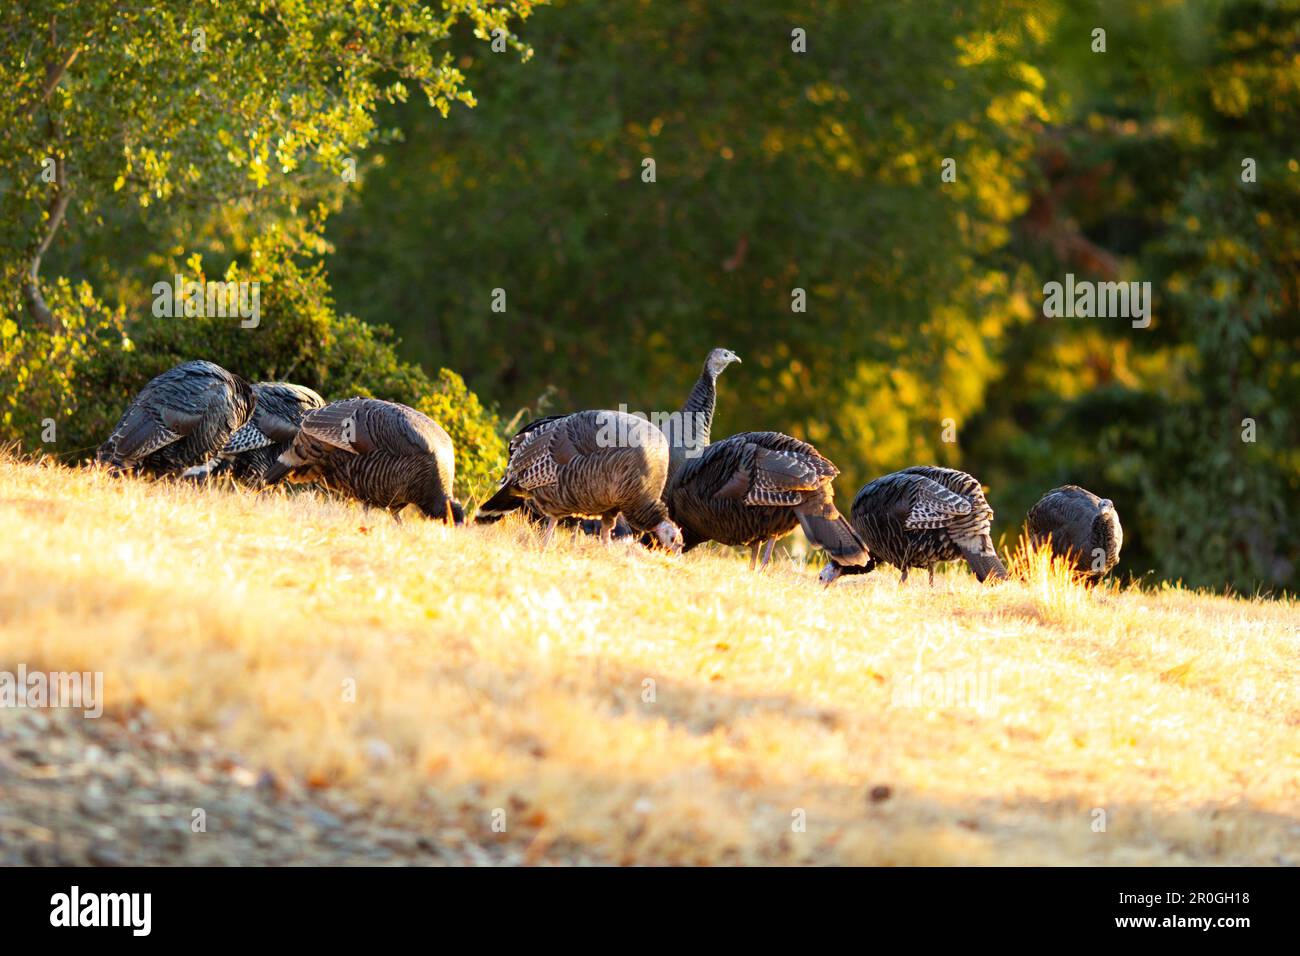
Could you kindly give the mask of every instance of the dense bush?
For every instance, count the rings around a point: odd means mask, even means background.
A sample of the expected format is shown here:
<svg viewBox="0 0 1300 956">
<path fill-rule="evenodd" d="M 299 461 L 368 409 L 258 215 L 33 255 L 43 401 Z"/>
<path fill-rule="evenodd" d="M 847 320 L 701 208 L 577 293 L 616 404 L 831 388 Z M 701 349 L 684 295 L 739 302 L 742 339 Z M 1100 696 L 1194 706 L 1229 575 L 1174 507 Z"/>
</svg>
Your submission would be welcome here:
<svg viewBox="0 0 1300 956">
<path fill-rule="evenodd" d="M 62 319 L 62 330 L 24 329 L 20 323 L 22 316 L 0 299 L 0 437 L 9 442 L 17 442 L 27 450 L 72 455 L 85 429 L 79 428 L 81 396 L 76 378 L 92 359 L 101 352 L 126 349 L 123 312 L 110 310 L 97 299 L 88 283 L 74 285 L 65 278 L 49 283 L 46 294 L 51 309 Z"/>
<path fill-rule="evenodd" d="M 478 498 L 504 465 L 504 444 L 497 415 L 483 406 L 457 373 L 443 368 L 433 380 L 418 366 L 398 360 L 391 331 L 334 311 L 324 274 L 318 264 L 304 267 L 272 236 L 255 242 L 249 271 L 228 270 L 223 278 L 256 280 L 260 287 L 260 320 L 256 328 L 242 328 L 239 318 L 155 317 L 147 310 L 132 323 L 102 305 L 85 284 L 74 288 L 63 279 L 53 285 L 49 300 L 65 331 L 57 333 L 29 328 L 20 334 L 15 316 L 0 316 L 0 389 L 5 395 L 3 435 L 29 449 L 46 451 L 71 460 L 86 458 L 111 429 L 133 395 L 155 375 L 187 359 L 207 358 L 251 380 L 289 380 L 314 388 L 329 400 L 359 395 L 402 401 L 430 415 L 448 431 L 456 445 L 458 493 Z M 185 279 L 205 280 L 200 261 L 191 258 Z M 43 423 L 52 418 L 56 424 L 56 441 L 42 442 Z"/>
</svg>

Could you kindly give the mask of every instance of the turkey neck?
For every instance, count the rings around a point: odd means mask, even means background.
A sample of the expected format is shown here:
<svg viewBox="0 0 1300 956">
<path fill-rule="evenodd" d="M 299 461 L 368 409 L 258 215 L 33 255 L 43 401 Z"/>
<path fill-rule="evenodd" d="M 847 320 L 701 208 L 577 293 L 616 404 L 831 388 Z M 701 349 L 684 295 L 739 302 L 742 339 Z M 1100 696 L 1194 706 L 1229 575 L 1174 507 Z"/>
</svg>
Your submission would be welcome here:
<svg viewBox="0 0 1300 956">
<path fill-rule="evenodd" d="M 1115 538 L 1110 520 L 1107 512 L 1103 511 L 1094 517 L 1091 529 L 1091 545 L 1094 550 L 1100 548 L 1103 552 L 1108 562 L 1113 559 L 1117 560 L 1118 548 L 1115 547 Z"/>
<path fill-rule="evenodd" d="M 675 422 L 671 426 L 668 436 L 670 443 L 670 459 L 668 477 L 669 485 L 687 459 L 687 452 L 702 449 L 710 443 L 711 426 L 716 404 L 716 377 L 706 368 L 695 383 Z"/>
</svg>

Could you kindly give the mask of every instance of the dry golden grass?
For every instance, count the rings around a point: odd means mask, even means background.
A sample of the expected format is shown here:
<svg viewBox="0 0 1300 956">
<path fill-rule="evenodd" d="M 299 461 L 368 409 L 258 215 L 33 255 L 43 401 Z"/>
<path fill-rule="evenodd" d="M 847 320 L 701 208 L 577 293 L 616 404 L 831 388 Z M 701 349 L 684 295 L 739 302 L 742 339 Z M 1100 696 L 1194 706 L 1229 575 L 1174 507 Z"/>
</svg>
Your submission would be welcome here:
<svg viewBox="0 0 1300 956">
<path fill-rule="evenodd" d="M 253 494 L 142 482 L 0 460 L 0 666 L 105 671 L 108 718 L 141 707 L 178 733 L 205 733 L 254 762 L 318 787 L 339 788 L 387 818 L 481 842 L 510 841 L 532 862 L 587 860 L 625 863 L 1140 864 L 1300 862 L 1300 624 L 1294 600 L 1238 600 L 1175 589 L 1081 588 L 1040 556 L 1016 559 L 1028 579 L 987 588 L 956 567 L 928 587 L 922 574 L 900 587 L 892 570 L 820 588 L 813 568 L 787 560 L 759 575 L 722 550 L 675 557 L 563 537 L 544 555 L 523 523 L 454 529 L 410 518 L 403 523 L 313 494 Z M 496 809 L 504 811 L 505 833 L 491 829 Z"/>
</svg>

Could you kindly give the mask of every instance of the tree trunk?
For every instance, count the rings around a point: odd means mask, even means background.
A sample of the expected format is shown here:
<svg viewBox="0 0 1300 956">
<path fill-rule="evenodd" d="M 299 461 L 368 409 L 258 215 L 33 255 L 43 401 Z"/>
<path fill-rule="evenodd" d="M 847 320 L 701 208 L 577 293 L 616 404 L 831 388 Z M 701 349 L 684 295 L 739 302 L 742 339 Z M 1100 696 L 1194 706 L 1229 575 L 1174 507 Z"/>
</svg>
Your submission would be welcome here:
<svg viewBox="0 0 1300 956">
<path fill-rule="evenodd" d="M 42 261 L 64 219 L 71 197 L 71 189 L 66 179 L 64 157 L 60 152 L 56 157 L 55 191 L 47 211 L 45 233 L 33 254 L 23 284 L 23 297 L 28 313 L 37 324 L 53 331 L 61 331 L 61 324 L 45 302 L 40 286 L 39 275 Z M 30 106 L 32 113 L 47 102 L 62 79 L 81 51 L 81 44 L 75 43 L 59 58 L 47 64 L 45 80 L 39 99 Z M 56 52 L 58 48 L 57 15 L 50 20 L 50 45 Z M 58 137 L 52 116 L 47 123 L 51 143 Z"/>
<path fill-rule="evenodd" d="M 40 288 L 39 275 L 42 261 L 64 219 L 71 197 L 71 190 L 65 178 L 65 166 L 63 156 L 56 157 L 56 171 L 55 192 L 49 207 L 45 233 L 32 256 L 24 283 L 23 294 L 28 313 L 37 324 L 52 331 L 61 331 L 61 323 L 53 314 L 45 301 Z"/>
</svg>

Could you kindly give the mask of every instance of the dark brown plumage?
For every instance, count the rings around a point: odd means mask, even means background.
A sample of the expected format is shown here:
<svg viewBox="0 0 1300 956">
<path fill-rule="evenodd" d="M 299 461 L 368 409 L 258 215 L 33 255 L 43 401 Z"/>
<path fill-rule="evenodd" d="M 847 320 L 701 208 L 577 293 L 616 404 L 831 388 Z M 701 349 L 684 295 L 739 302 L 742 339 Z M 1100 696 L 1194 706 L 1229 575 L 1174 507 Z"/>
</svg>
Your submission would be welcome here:
<svg viewBox="0 0 1300 956">
<path fill-rule="evenodd" d="M 708 444 L 716 402 L 716 379 L 726 367 L 742 361 L 733 351 L 723 348 L 714 348 L 708 354 L 700 375 L 694 384 L 683 407 L 661 424 L 670 448 L 669 481 L 676 470 L 687 460 Z M 516 496 L 497 494 L 491 512 L 480 511 L 475 521 L 490 523 L 512 510 L 517 510 L 529 517 L 546 523 L 547 517 L 535 503 Z M 587 534 L 603 534 L 600 519 L 583 519 L 567 517 L 559 520 L 560 526 L 578 528 Z M 621 515 L 610 533 L 614 539 L 637 534 Z M 654 536 L 646 533 L 641 540 L 648 546 L 654 544 Z M 517 433 L 516 438 L 540 423 L 532 422 Z"/>
<path fill-rule="evenodd" d="M 548 517 L 544 543 L 549 543 L 559 519 L 571 516 L 602 519 L 602 539 L 608 540 L 620 512 L 635 530 L 653 532 L 663 546 L 680 548 L 681 533 L 670 520 L 661 497 L 669 465 L 669 446 L 663 434 L 646 420 L 622 412 L 594 410 L 540 419 L 523 428 L 510 442 L 508 467 L 498 492 L 479 509 L 480 520 L 518 509 L 526 500 Z"/>
<path fill-rule="evenodd" d="M 746 432 L 709 445 L 697 457 L 686 460 L 665 494 L 671 516 L 682 528 L 686 550 L 708 540 L 751 547 L 751 568 L 762 544 L 767 543 L 766 565 L 774 541 L 800 525 L 811 542 L 826 549 L 834 563 L 863 564 L 869 559 L 866 547 L 833 504 L 832 481 L 839 470 L 810 444 L 776 432 Z"/>
<path fill-rule="evenodd" d="M 499 491 L 492 499 L 492 508 L 485 511 L 483 505 L 476 514 L 474 522 L 482 524 L 496 523 L 509 513 L 517 512 L 533 522 L 545 525 L 549 524 L 549 518 L 536 503 L 529 499 Z M 590 519 L 568 516 L 558 519 L 558 527 L 578 530 L 585 534 L 594 536 L 603 534 L 603 521 L 598 518 Z M 610 540 L 635 536 L 639 534 L 628 523 L 621 513 L 617 518 L 609 536 Z M 528 423 L 516 432 L 514 439 L 542 422 L 553 420 L 555 415 Z"/>
<path fill-rule="evenodd" d="M 190 467 L 203 464 L 216 456 L 233 434 L 247 422 L 255 407 L 255 396 L 247 381 L 210 362 L 200 360 L 183 363 L 152 379 L 127 408 L 111 436 L 97 449 L 97 460 L 120 470 L 136 470 L 157 475 L 179 473 Z"/>
<path fill-rule="evenodd" d="M 932 584 L 934 564 L 964 558 L 981 582 L 991 575 L 1003 579 L 1008 575 L 993 546 L 990 530 L 994 514 L 986 499 L 979 481 L 965 472 L 934 466 L 916 466 L 876 479 L 860 489 L 851 509 L 852 524 L 871 553 L 871 560 L 860 567 L 827 566 L 819 578 L 828 585 L 842 574 L 870 573 L 881 560 L 902 569 L 900 581 L 905 581 L 910 567 L 926 568 Z"/>
<path fill-rule="evenodd" d="M 288 476 L 299 481 L 316 480 L 372 506 L 388 509 L 396 516 L 407 504 L 415 504 L 428 518 L 458 523 L 463 522 L 463 510 L 454 497 L 454 449 L 448 434 L 429 417 L 405 405 L 369 398 L 355 398 L 331 403 L 307 413 L 291 443 L 265 475 L 268 485 Z"/>
<path fill-rule="evenodd" d="M 260 483 L 281 454 L 289 448 L 299 429 L 303 417 L 309 412 L 326 404 L 323 398 L 311 388 L 283 382 L 260 382 L 251 386 L 257 403 L 251 419 L 229 439 L 216 459 L 185 472 L 187 477 L 203 478 L 226 474 L 240 480 Z"/>
<path fill-rule="evenodd" d="M 1053 552 L 1070 560 L 1078 571 L 1093 577 L 1101 577 L 1110 571 L 1118 562 L 1123 540 L 1122 526 L 1112 502 L 1076 485 L 1068 485 L 1054 489 L 1045 495 L 1031 508 L 1027 516 L 1027 526 L 1031 539 L 1038 545 L 1050 540 Z"/>
</svg>

